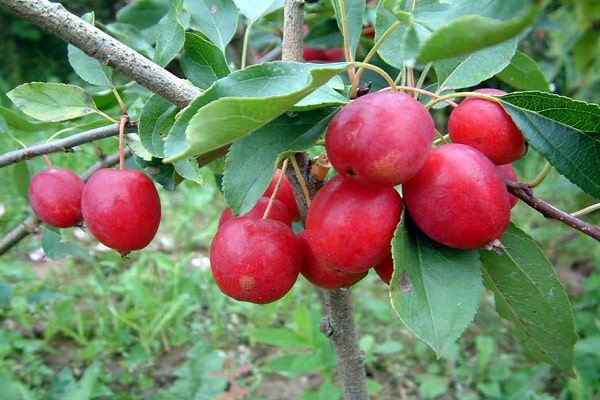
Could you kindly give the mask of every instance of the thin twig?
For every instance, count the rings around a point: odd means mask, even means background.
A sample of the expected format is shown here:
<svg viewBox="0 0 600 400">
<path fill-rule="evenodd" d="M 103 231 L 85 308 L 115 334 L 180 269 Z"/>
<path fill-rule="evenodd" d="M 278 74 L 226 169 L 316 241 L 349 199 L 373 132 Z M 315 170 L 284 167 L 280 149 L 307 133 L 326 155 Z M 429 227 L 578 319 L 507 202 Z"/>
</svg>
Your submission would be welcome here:
<svg viewBox="0 0 600 400">
<path fill-rule="evenodd" d="M 72 152 L 75 147 L 79 145 L 96 141 L 105 138 L 119 135 L 119 125 L 115 124 L 93 129 L 72 135 L 64 139 L 60 139 L 45 143 L 41 143 L 0 155 L 0 168 L 25 160 L 40 156 L 46 154 L 61 152 Z M 137 132 L 137 125 L 130 123 L 126 125 L 126 133 L 132 133 Z"/>
<path fill-rule="evenodd" d="M 600 242 L 600 228 L 588 223 L 565 212 L 542 200 L 534 196 L 531 188 L 526 184 L 506 180 L 505 182 L 509 192 L 513 194 L 546 217 L 548 218 L 555 219 L 587 235 Z"/>
<path fill-rule="evenodd" d="M 35 232 L 41 221 L 33 215 L 31 215 L 19 223 L 15 228 L 10 231 L 0 239 L 0 255 L 5 253 L 30 234 Z M 101 169 L 111 167 L 119 163 L 119 153 L 116 153 L 102 158 L 87 170 L 79 175 L 85 182 L 90 178 L 92 174 Z M 128 147 L 125 151 L 126 158 L 132 154 Z"/>
</svg>

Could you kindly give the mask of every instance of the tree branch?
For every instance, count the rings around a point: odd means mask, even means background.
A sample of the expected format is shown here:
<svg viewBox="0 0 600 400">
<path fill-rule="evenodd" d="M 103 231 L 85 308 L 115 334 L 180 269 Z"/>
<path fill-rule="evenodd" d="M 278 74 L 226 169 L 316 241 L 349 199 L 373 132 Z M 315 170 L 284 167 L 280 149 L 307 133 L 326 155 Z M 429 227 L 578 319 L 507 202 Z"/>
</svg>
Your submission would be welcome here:
<svg viewBox="0 0 600 400">
<path fill-rule="evenodd" d="M 534 196 L 531 188 L 526 184 L 505 180 L 505 183 L 510 193 L 516 196 L 543 215 L 548 218 L 555 219 L 589 236 L 598 241 L 600 241 L 600 228 L 599 228 L 569 214 L 538 198 Z"/>
<path fill-rule="evenodd" d="M 13 229 L 0 239 L 0 255 L 5 253 L 30 234 L 36 231 L 41 222 L 35 215 L 31 215 L 21 222 Z M 116 153 L 109 156 L 101 158 L 92 166 L 81 174 L 80 177 L 86 182 L 92 175 L 92 174 L 101 169 L 111 167 L 119 163 L 119 154 Z M 125 151 L 125 156 L 127 157 L 131 155 L 131 151 L 127 148 Z"/>
<path fill-rule="evenodd" d="M 74 147 L 101 139 L 119 135 L 119 125 L 115 124 L 93 129 L 69 136 L 67 138 L 55 140 L 50 142 L 33 145 L 29 147 L 13 151 L 0 155 L 0 168 L 20 161 L 29 159 L 46 154 L 61 152 L 72 152 Z M 137 132 L 137 125 L 132 123 L 126 124 L 126 133 L 133 133 Z"/>
<path fill-rule="evenodd" d="M 16 15 L 28 20 L 41 28 L 74 45 L 92 57 L 122 73 L 157 94 L 181 108 L 187 106 L 194 98 L 200 94 L 200 90 L 184 80 L 179 78 L 104 32 L 89 24 L 67 10 L 60 3 L 53 3 L 47 0 L 0 0 L 0 6 Z"/>
</svg>

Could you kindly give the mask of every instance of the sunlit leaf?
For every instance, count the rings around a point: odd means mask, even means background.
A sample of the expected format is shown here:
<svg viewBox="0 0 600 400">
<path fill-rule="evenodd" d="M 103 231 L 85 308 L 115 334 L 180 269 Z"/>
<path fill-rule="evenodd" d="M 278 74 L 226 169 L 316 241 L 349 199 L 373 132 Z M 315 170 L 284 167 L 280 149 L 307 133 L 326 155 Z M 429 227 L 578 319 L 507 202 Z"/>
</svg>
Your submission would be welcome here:
<svg viewBox="0 0 600 400">
<path fill-rule="evenodd" d="M 190 14 L 190 24 L 191 28 L 202 32 L 206 37 L 223 51 L 231 40 L 236 32 L 239 16 L 238 10 L 232 0 L 187 0 L 184 5 Z"/>
<path fill-rule="evenodd" d="M 220 80 L 199 96 L 184 110 L 179 114 L 176 122 L 165 143 L 165 153 L 169 161 L 200 155 L 229 144 L 266 124 L 292 108 L 292 106 L 327 82 L 333 77 L 346 69 L 346 63 L 318 64 L 283 62 L 274 62 L 255 65 L 235 72 Z"/>
<path fill-rule="evenodd" d="M 23 84 L 8 92 L 7 95 L 16 106 L 26 114 L 41 121 L 50 122 L 62 121 L 76 118 L 96 112 L 96 106 L 91 96 L 78 86 L 59 83 L 52 83 L 32 82 Z"/>
</svg>

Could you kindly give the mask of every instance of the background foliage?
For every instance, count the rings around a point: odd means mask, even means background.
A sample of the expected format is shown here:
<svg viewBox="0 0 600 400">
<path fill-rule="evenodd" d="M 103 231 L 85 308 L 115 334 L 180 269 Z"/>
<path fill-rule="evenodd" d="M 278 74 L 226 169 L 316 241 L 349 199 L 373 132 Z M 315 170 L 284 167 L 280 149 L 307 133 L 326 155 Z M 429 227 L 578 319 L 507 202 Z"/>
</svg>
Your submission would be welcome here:
<svg viewBox="0 0 600 400">
<path fill-rule="evenodd" d="M 174 398 L 334 398 L 340 390 L 332 384 L 334 367 L 329 341 L 319 332 L 320 311 L 316 292 L 303 280 L 283 301 L 261 308 L 228 300 L 217 290 L 207 269 L 206 250 L 225 200 L 211 174 L 203 172 L 201 185 L 187 180 L 173 192 L 161 191 L 165 214 L 154 246 L 128 261 L 97 247 L 88 235 L 77 230 L 64 236 L 46 227 L 0 259 L 0 390 L 9 399 Z M 510 323 L 498 319 L 491 294 L 486 291 L 475 319 L 458 342 L 445 344 L 443 359 L 399 326 L 389 307 L 387 288 L 372 274 L 356 289 L 356 316 L 367 358 L 370 391 L 383 399 L 405 395 L 428 399 L 589 399 L 600 394 L 597 377 L 600 372 L 600 281 L 598 272 L 600 257 L 595 241 L 543 218 L 521 203 L 513 212 L 513 221 L 538 241 L 558 272 L 575 309 L 576 327 L 579 338 L 575 353 L 576 378 L 567 378 L 551 367 L 528 360 L 520 344 L 512 337 Z M 595 103 L 600 101 L 597 88 L 600 80 L 599 37 L 600 6 L 595 1 L 551 2 L 545 13 L 519 44 L 522 53 L 536 60 L 556 93 Z M 5 59 L 1 66 L 0 88 L 4 94 L 24 81 L 48 81 L 82 83 L 66 61 L 67 46 L 23 22 L 0 13 Z M 166 1 L 121 4 L 117 2 L 74 2 L 67 7 L 79 13 L 94 10 L 96 19 L 105 25 L 115 21 L 112 33 L 138 32 L 129 36 L 129 43 L 144 53 L 152 46 L 141 32 L 165 14 L 147 15 L 144 6 L 166 10 Z M 29 214 L 23 178 L 45 167 L 40 159 L 0 169 L 0 178 L 8 186 L 0 194 L 0 235 L 5 233 Z M 69 130 L 69 124 L 29 122 L 13 125 L 10 113 L 4 110 L 0 120 L 0 154 L 17 147 L 11 135 L 28 144 L 43 142 L 59 128 Z M 577 210 L 592 202 L 592 198 L 554 171 L 536 194 L 565 210 Z M 340 45 L 338 27 L 322 16 L 332 13 L 328 1 L 308 9 L 307 21 L 315 33 L 307 39 L 322 46 Z M 109 139 L 77 149 L 77 154 L 52 155 L 53 163 L 81 172 L 102 154 L 115 152 L 117 141 Z M 261 20 L 260 15 L 247 15 L 254 24 L 253 43 L 259 48 L 272 42 L 280 16 L 276 13 Z M 534 178 L 545 162 L 533 152 L 515 165 L 524 182 Z M 108 91 L 92 88 L 94 103 L 102 110 L 117 116 L 120 110 Z M 120 89 L 133 117 L 141 114 L 140 93 L 148 94 L 133 85 Z M 502 74 L 482 84 L 504 88 L 531 89 L 509 79 L 516 74 Z M 168 65 L 175 72 L 186 71 L 186 63 L 198 62 L 191 54 L 187 61 Z M 326 118 L 325 114 L 309 115 L 307 125 Z M 56 251 L 54 255 L 40 253 L 40 246 Z M 94 117 L 86 117 L 76 122 L 94 124 Z M 588 221 L 600 225 L 597 212 Z M 444 65 L 437 65 L 436 74 L 443 75 Z M 217 78 L 229 72 L 212 70 Z M 358 55 L 365 51 L 357 41 Z M 1 104 L 11 106 L 5 97 Z"/>
</svg>

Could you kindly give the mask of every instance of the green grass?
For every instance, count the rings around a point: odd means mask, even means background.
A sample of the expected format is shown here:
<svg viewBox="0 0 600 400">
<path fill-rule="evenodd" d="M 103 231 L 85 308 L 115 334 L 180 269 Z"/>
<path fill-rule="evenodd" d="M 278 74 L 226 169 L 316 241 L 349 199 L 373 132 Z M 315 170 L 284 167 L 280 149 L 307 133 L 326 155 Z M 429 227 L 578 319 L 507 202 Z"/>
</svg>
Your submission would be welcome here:
<svg viewBox="0 0 600 400">
<path fill-rule="evenodd" d="M 319 331 L 321 312 L 318 294 L 304 279 L 280 302 L 264 306 L 237 302 L 219 293 L 207 268 L 207 249 L 224 202 L 209 174 L 202 186 L 187 181 L 174 192 L 161 192 L 165 212 L 157 238 L 147 250 L 133 253 L 126 259 L 97 247 L 94 239 L 67 229 L 57 238 L 76 245 L 76 255 L 33 263 L 28 255 L 39 247 L 42 239 L 51 240 L 57 232 L 43 230 L 27 239 L 0 258 L 0 389 L 4 399 L 213 399 L 227 391 L 230 399 L 272 399 L 285 388 L 288 398 L 314 399 L 339 397 L 339 389 L 333 384 L 335 364 L 329 342 Z M 600 335 L 598 324 L 600 285 L 597 271 L 600 260 L 597 243 L 520 205 L 515 209 L 514 219 L 542 244 L 560 273 L 583 274 L 571 290 L 580 338 L 576 354 L 577 380 L 563 378 L 549 366 L 528 359 L 510 332 L 510 325 L 497 317 L 490 293 L 485 293 L 476 319 L 447 355 L 440 360 L 399 323 L 389 305 L 387 289 L 372 273 L 354 291 L 356 318 L 366 359 L 370 390 L 377 399 L 413 398 L 428 399 L 589 399 L 599 395 Z M 553 172 L 547 184 L 535 190 L 540 196 L 570 211 L 585 206 L 591 200 Z M 540 169 L 540 160 L 530 156 L 518 165 L 519 172 L 528 180 Z M 10 209 L 19 210 L 19 218 L 27 214 L 26 203 L 16 199 Z M 593 274 L 584 275 L 581 265 L 591 267 Z M 591 215 L 588 220 L 598 224 L 598 215 Z"/>
</svg>

